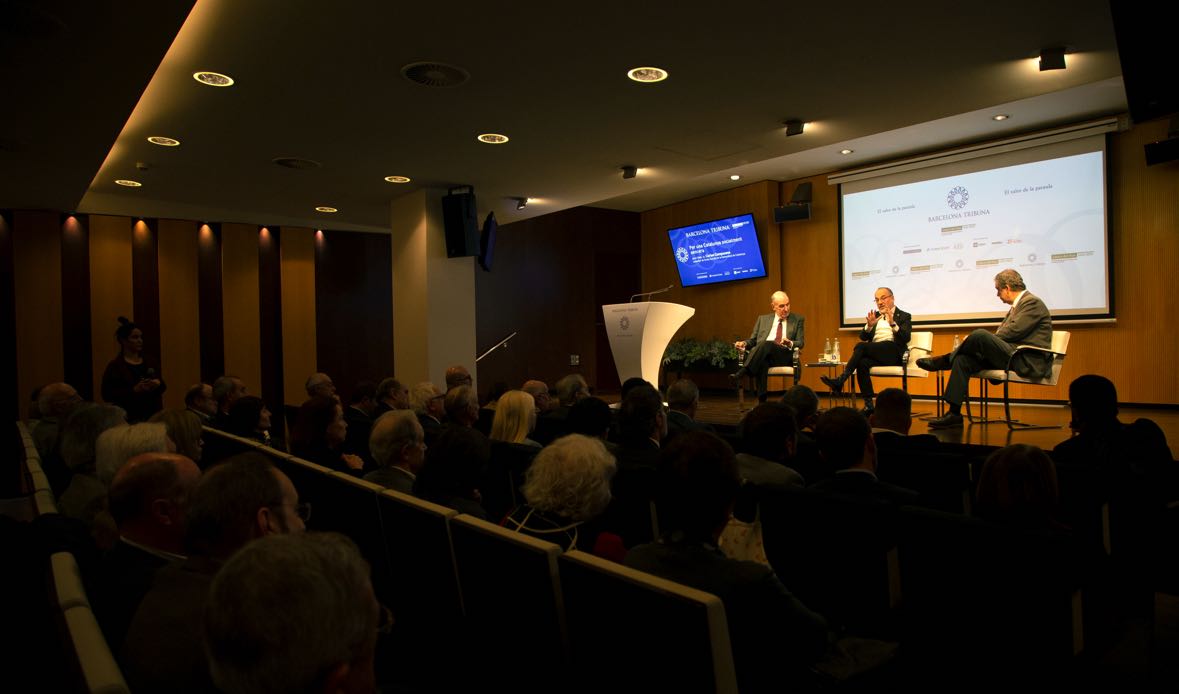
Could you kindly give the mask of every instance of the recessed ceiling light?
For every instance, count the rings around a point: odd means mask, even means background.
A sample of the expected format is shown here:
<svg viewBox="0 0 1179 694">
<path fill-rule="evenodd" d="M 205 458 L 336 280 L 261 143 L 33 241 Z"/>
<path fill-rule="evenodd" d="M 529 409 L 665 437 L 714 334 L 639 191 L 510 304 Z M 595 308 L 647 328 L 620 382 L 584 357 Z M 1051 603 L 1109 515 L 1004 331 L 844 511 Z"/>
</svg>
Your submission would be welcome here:
<svg viewBox="0 0 1179 694">
<path fill-rule="evenodd" d="M 846 155 L 850 154 L 854 152 L 854 150 L 845 148 L 846 149 L 841 149 L 839 153 L 842 155 Z"/>
<path fill-rule="evenodd" d="M 148 141 L 157 145 L 169 147 L 175 147 L 180 145 L 180 141 L 173 138 L 162 136 L 152 136 L 147 138 Z"/>
<path fill-rule="evenodd" d="M 328 206 L 319 206 L 315 207 L 316 211 L 324 213 L 334 213 L 338 212 L 337 208 L 332 207 Z"/>
<path fill-rule="evenodd" d="M 669 74 L 667 71 L 657 67 L 636 67 L 627 72 L 627 77 L 634 81 L 644 83 L 651 83 L 663 81 L 668 78 Z"/>
<path fill-rule="evenodd" d="M 114 182 L 120 186 L 131 187 L 141 187 L 142 183 L 133 180 L 125 179 L 118 179 Z"/>
<path fill-rule="evenodd" d="M 734 174 L 729 177 L 731 181 L 736 181 L 740 180 L 741 176 L 737 174 Z"/>
<path fill-rule="evenodd" d="M 193 74 L 194 79 L 203 84 L 216 87 L 228 87 L 234 85 L 234 80 L 229 76 L 219 73 L 208 71 L 200 71 Z"/>
<path fill-rule="evenodd" d="M 477 139 L 482 142 L 492 144 L 500 144 L 507 143 L 509 140 L 508 136 L 502 134 L 492 133 L 485 133 L 477 136 Z"/>
<path fill-rule="evenodd" d="M 396 175 L 392 175 L 384 177 L 384 180 L 391 183 L 407 183 L 411 181 L 410 177 Z"/>
<path fill-rule="evenodd" d="M 1008 120 L 1010 116 L 1006 114 L 997 114 L 992 116 L 992 120 L 997 121 L 1003 121 Z"/>
</svg>

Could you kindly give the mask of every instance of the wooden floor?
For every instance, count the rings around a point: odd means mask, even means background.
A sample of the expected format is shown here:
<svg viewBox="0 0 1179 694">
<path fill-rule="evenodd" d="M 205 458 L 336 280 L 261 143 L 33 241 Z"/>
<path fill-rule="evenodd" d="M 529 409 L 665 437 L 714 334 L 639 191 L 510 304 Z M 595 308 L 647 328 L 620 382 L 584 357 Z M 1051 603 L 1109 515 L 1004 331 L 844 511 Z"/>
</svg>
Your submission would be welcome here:
<svg viewBox="0 0 1179 694">
<path fill-rule="evenodd" d="M 1049 450 L 1072 435 L 1068 425 L 1072 414 L 1067 406 L 1042 405 L 1012 405 L 1013 418 L 1030 423 L 1061 426 L 1057 429 L 1010 431 L 1004 423 L 966 423 L 962 428 L 930 430 L 924 420 L 915 418 L 910 434 L 931 433 L 943 441 L 1002 446 L 1014 443 L 1029 443 Z M 743 415 L 738 403 L 736 392 L 728 393 L 702 393 L 697 419 L 708 423 L 725 427 L 736 426 Z M 1127 423 L 1139 418 L 1147 418 L 1156 422 L 1164 431 L 1173 455 L 1179 455 L 1179 409 L 1121 407 L 1120 420 Z M 913 404 L 914 414 L 933 413 L 936 405 L 933 401 L 915 400 Z M 1001 417 L 1003 412 L 1001 399 L 991 403 L 991 417 Z M 820 393 L 820 407 L 825 408 L 846 403 L 831 402 L 828 395 Z M 756 404 L 756 398 L 746 394 L 745 403 L 746 411 Z"/>
</svg>

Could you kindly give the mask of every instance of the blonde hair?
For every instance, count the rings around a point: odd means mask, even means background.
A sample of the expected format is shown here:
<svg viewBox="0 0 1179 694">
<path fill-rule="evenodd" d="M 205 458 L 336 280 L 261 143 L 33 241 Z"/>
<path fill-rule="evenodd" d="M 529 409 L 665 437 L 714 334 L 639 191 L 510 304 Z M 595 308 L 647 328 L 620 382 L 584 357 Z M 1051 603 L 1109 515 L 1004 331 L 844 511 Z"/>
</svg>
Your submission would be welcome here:
<svg viewBox="0 0 1179 694">
<path fill-rule="evenodd" d="M 497 402 L 496 411 L 491 428 L 490 439 L 515 443 L 523 443 L 535 426 L 536 417 L 535 406 L 535 401 L 532 395 L 522 390 L 511 390 L 502 395 Z"/>
<path fill-rule="evenodd" d="M 191 411 L 184 409 L 161 410 L 150 418 L 149 423 L 164 423 L 168 434 L 176 445 L 177 452 L 190 458 L 195 462 L 200 462 L 202 452 L 201 445 L 202 428 L 200 418 Z"/>
</svg>

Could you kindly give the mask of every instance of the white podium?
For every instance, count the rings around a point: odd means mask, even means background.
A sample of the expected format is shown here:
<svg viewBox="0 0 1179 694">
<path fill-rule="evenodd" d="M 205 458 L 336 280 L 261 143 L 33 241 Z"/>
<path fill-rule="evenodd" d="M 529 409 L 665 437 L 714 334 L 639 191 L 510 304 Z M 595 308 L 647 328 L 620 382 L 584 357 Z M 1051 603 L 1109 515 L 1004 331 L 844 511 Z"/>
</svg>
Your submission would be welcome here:
<svg viewBox="0 0 1179 694">
<path fill-rule="evenodd" d="M 640 377 L 657 387 L 662 357 L 671 339 L 678 330 L 695 312 L 694 308 L 672 303 L 660 302 L 638 302 L 602 306 L 605 325 L 619 378 L 624 382 L 629 378 Z"/>
</svg>

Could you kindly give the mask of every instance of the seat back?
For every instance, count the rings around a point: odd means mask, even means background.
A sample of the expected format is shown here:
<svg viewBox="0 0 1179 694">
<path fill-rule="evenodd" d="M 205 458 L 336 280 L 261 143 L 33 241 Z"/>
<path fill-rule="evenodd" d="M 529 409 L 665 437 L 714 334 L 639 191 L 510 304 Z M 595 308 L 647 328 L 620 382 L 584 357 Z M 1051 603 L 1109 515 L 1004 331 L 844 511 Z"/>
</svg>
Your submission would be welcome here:
<svg viewBox="0 0 1179 694">
<path fill-rule="evenodd" d="M 1056 331 L 1054 330 L 1052 334 L 1052 351 L 1056 353 L 1053 360 L 1051 371 L 1047 381 L 1047 385 L 1054 385 L 1058 383 L 1071 335 L 1070 331 Z"/>
<path fill-rule="evenodd" d="M 77 678 L 78 690 L 104 694 L 118 694 L 130 691 L 92 611 L 81 581 L 78 565 L 73 555 L 67 552 L 58 552 L 50 556 L 49 570 L 55 607 L 59 610 L 57 620 L 62 629 L 70 663 Z"/>
<path fill-rule="evenodd" d="M 598 692 L 611 690 L 726 693 L 738 691 L 723 603 L 717 596 L 577 551 L 563 553 L 558 560 L 576 676 L 571 677 L 579 691 Z"/>
<path fill-rule="evenodd" d="M 919 369 L 916 363 L 918 359 L 931 356 L 933 348 L 933 332 L 929 331 L 915 331 L 911 333 L 908 345 L 909 353 L 909 358 L 906 366 L 910 369 Z"/>
</svg>

